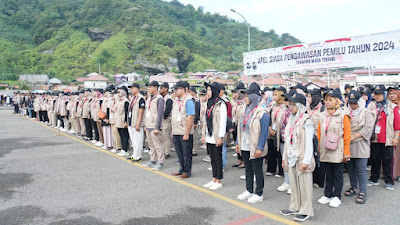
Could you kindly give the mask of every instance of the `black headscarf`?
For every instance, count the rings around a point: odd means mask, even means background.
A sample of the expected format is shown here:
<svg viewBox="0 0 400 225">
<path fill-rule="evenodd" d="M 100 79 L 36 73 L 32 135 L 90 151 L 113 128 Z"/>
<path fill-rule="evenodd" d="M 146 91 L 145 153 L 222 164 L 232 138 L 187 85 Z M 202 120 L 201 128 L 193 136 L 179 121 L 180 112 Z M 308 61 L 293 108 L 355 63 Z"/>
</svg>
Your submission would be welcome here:
<svg viewBox="0 0 400 225">
<path fill-rule="evenodd" d="M 206 120 L 208 132 L 208 133 L 211 137 L 213 133 L 213 124 L 212 120 L 213 116 L 214 106 L 219 100 L 222 100 L 218 97 L 220 93 L 220 87 L 218 83 L 217 82 L 213 82 L 209 87 L 211 88 L 212 92 L 212 97 L 209 99 L 208 99 L 207 103 Z"/>
<path fill-rule="evenodd" d="M 311 100 L 310 108 L 313 109 L 321 102 L 321 98 L 320 95 L 316 94 L 311 94 L 312 102 Z"/>
</svg>

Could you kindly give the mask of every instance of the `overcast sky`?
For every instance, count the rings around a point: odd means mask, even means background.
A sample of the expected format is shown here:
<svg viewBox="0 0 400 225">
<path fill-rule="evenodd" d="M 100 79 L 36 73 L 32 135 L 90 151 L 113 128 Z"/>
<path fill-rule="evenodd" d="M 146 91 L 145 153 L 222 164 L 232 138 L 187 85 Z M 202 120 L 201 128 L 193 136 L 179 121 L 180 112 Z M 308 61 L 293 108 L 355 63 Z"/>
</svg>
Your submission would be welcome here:
<svg viewBox="0 0 400 225">
<path fill-rule="evenodd" d="M 268 31 L 273 28 L 277 34 L 289 33 L 303 42 L 313 42 L 336 38 L 341 38 L 400 29 L 400 0 L 178 0 L 184 4 L 191 4 L 196 8 L 201 5 L 209 12 L 222 14 L 239 21 L 244 21 L 240 16 L 231 12 L 230 9 L 234 9 L 242 14 L 250 24 L 264 31 Z"/>
</svg>

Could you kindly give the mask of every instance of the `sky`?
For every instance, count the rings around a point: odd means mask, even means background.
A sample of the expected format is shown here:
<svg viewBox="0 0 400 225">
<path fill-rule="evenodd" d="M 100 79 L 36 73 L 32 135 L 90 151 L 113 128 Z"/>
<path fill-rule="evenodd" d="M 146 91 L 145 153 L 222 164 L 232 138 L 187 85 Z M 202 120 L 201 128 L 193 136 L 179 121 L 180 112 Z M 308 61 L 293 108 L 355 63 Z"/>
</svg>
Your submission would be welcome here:
<svg viewBox="0 0 400 225">
<path fill-rule="evenodd" d="M 196 8 L 201 5 L 205 11 L 225 15 L 239 22 L 244 21 L 240 16 L 230 11 L 231 8 L 242 14 L 252 26 L 256 27 L 264 31 L 275 30 L 276 34 L 288 33 L 305 43 L 310 43 L 332 39 L 350 37 L 362 35 L 396 30 L 400 30 L 400 0 L 177 0 L 184 4 L 191 4 Z"/>
</svg>

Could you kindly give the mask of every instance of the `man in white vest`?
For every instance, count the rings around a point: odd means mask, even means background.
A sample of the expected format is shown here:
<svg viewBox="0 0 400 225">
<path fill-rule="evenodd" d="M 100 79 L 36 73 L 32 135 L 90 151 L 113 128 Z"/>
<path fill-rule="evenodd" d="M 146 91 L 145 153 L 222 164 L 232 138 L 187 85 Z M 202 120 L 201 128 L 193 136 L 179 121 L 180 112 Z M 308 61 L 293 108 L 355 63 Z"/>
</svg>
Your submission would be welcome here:
<svg viewBox="0 0 400 225">
<path fill-rule="evenodd" d="M 171 114 L 172 110 L 173 102 L 171 95 L 168 93 L 169 89 L 169 84 L 165 82 L 160 86 L 160 93 L 164 100 L 164 112 L 162 124 L 162 142 L 164 146 L 165 153 L 165 157 L 167 160 L 170 156 L 171 142 L 171 134 L 172 130 L 171 119 Z"/>
</svg>

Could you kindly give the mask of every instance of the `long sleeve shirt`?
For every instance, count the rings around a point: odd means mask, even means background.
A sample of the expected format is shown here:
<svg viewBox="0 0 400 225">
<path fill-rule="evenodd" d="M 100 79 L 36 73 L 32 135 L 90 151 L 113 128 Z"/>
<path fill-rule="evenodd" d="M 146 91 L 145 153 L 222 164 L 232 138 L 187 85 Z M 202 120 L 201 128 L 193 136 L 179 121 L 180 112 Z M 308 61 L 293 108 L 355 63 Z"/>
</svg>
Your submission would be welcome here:
<svg viewBox="0 0 400 225">
<path fill-rule="evenodd" d="M 164 117 L 165 119 L 168 118 L 171 113 L 172 109 L 173 103 L 172 99 L 167 99 L 166 102 L 164 112 Z"/>
<path fill-rule="evenodd" d="M 381 118 L 379 120 L 378 118 L 377 126 L 379 126 L 381 127 L 380 132 L 377 136 L 378 136 L 378 143 L 386 143 L 386 132 L 387 116 L 385 112 L 383 111 L 377 116 Z M 396 132 L 400 131 L 400 117 L 398 107 L 395 107 L 393 111 L 394 115 L 394 121 L 392 125 L 394 127 L 394 131 Z M 373 132 L 375 132 L 374 130 Z"/>
<path fill-rule="evenodd" d="M 164 115 L 164 100 L 161 98 L 159 98 L 157 102 L 157 110 L 158 112 L 156 124 L 156 129 L 159 130 L 161 129 L 163 117 Z"/>
<path fill-rule="evenodd" d="M 200 119 L 200 110 L 201 106 L 199 101 L 195 101 L 195 111 L 194 124 L 197 125 L 197 124 Z"/>
</svg>

